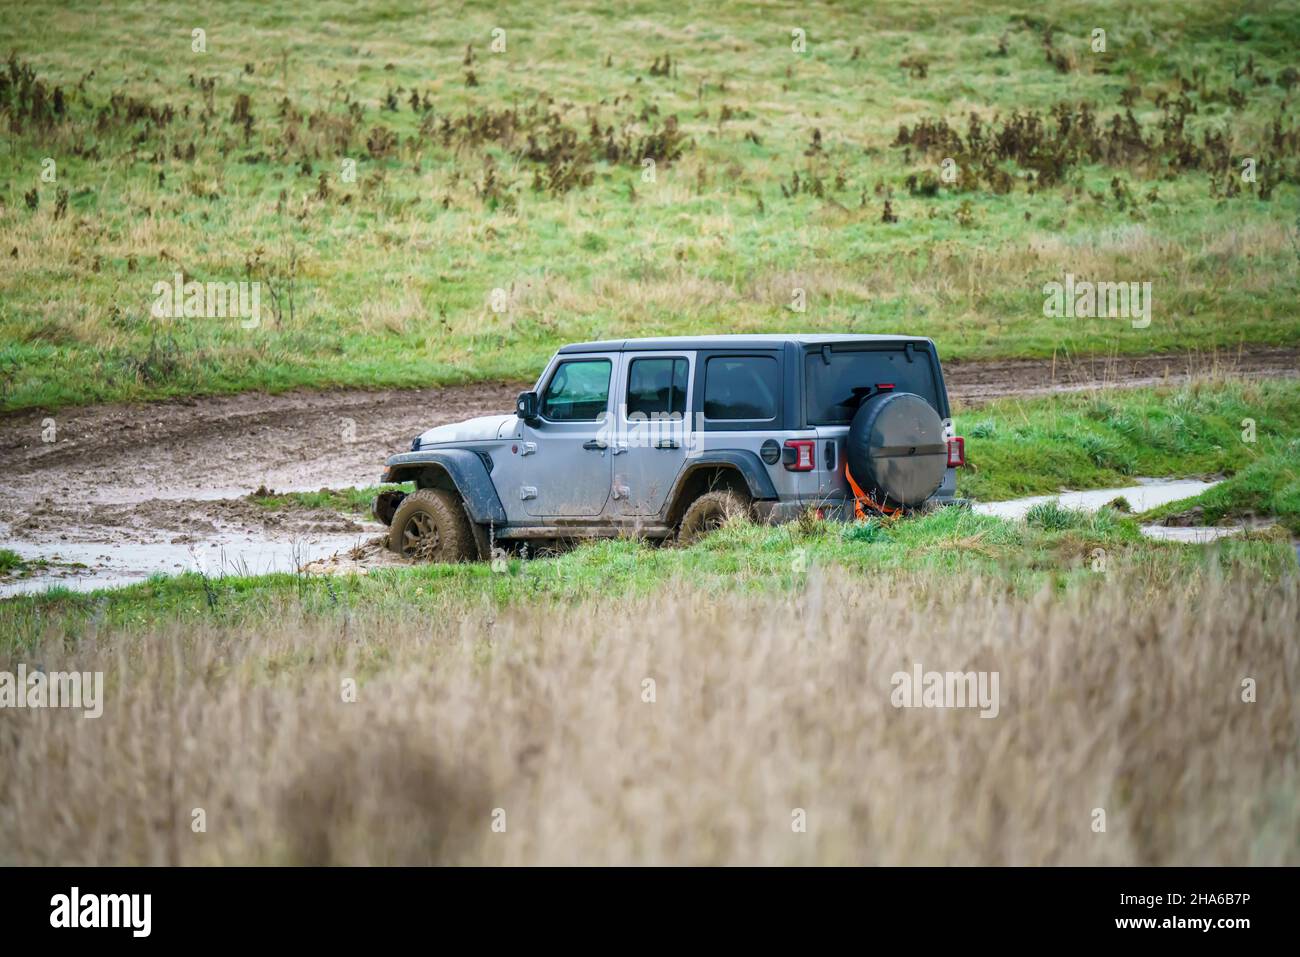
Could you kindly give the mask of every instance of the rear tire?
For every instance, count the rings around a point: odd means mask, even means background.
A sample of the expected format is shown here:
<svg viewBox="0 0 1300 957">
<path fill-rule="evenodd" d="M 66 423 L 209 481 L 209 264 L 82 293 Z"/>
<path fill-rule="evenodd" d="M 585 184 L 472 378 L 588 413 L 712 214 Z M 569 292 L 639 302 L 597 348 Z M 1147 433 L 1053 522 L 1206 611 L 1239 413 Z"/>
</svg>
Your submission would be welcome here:
<svg viewBox="0 0 1300 957">
<path fill-rule="evenodd" d="M 470 522 L 461 499 L 457 493 L 443 489 L 425 488 L 406 496 L 394 513 L 389 535 L 389 549 L 411 560 L 453 563 L 474 560 L 478 552 Z"/>
<path fill-rule="evenodd" d="M 681 522 L 677 537 L 679 543 L 685 545 L 692 544 L 708 533 L 719 528 L 732 516 L 750 516 L 749 502 L 733 491 L 727 490 L 708 492 L 696 499 L 687 510 Z"/>
</svg>

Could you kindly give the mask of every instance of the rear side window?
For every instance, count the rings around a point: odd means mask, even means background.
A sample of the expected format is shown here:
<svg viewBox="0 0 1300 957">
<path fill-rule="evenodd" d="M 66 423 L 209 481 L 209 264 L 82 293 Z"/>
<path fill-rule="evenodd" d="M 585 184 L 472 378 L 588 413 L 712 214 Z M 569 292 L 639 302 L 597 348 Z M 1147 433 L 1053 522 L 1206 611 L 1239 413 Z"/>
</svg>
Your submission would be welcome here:
<svg viewBox="0 0 1300 957">
<path fill-rule="evenodd" d="M 674 414 L 684 415 L 687 389 L 688 363 L 685 358 L 641 358 L 633 360 L 629 369 L 626 413 L 628 417 L 638 414 L 651 418 L 657 416 L 662 417 Z"/>
<path fill-rule="evenodd" d="M 829 365 L 820 351 L 810 352 L 805 359 L 807 422 L 811 425 L 847 424 L 855 413 L 862 393 L 855 390 L 889 383 L 898 392 L 912 392 L 927 400 L 936 411 L 941 414 L 929 351 L 913 349 L 911 363 L 902 349 L 829 351 Z"/>
<path fill-rule="evenodd" d="M 557 369 L 546 389 L 541 408 L 541 415 L 552 422 L 598 421 L 607 412 L 611 363 L 608 359 L 565 361 Z"/>
<path fill-rule="evenodd" d="M 706 368 L 703 409 L 705 417 L 712 420 L 770 420 L 776 417 L 780 390 L 778 367 L 775 357 L 747 356 L 739 357 L 723 356 L 708 358 Z"/>
</svg>

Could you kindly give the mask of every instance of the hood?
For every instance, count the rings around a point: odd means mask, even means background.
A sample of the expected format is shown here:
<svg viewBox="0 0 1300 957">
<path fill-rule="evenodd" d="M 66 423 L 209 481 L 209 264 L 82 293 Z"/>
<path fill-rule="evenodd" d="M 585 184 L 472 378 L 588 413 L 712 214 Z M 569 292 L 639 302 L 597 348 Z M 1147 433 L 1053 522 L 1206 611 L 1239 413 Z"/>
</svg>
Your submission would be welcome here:
<svg viewBox="0 0 1300 957">
<path fill-rule="evenodd" d="M 420 448 L 452 443 L 489 440 L 494 440 L 512 430 L 517 419 L 514 414 L 483 416 L 456 423 L 431 428 L 420 435 Z"/>
</svg>

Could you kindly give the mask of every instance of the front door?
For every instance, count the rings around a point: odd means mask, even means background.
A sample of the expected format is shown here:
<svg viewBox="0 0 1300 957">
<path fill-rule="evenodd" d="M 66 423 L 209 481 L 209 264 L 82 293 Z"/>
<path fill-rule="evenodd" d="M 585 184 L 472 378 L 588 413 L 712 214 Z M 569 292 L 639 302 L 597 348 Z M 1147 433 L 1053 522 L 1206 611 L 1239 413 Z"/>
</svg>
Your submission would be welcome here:
<svg viewBox="0 0 1300 957">
<path fill-rule="evenodd" d="M 540 391 L 538 422 L 522 425 L 521 438 L 525 455 L 520 492 L 527 514 L 540 517 L 577 518 L 598 516 L 603 510 L 610 495 L 612 457 L 608 424 L 613 380 L 619 357 L 617 353 L 567 356 L 557 362 Z"/>
<path fill-rule="evenodd" d="M 686 460 L 693 438 L 689 413 L 692 364 L 692 353 L 675 354 L 659 352 L 635 353 L 624 353 L 617 408 L 617 428 L 614 438 L 613 495 L 617 503 L 617 514 L 628 516 L 654 516 L 660 512 Z"/>
</svg>

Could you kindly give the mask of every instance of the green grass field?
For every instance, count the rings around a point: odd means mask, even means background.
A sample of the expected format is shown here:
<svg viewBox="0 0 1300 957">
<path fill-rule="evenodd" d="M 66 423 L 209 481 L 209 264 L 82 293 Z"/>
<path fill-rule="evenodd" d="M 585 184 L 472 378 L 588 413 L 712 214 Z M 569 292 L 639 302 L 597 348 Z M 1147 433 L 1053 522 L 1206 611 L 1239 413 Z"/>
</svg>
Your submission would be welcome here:
<svg viewBox="0 0 1300 957">
<path fill-rule="evenodd" d="M 1300 340 L 1297 210 L 1300 133 L 1293 118 L 1300 14 L 1297 3 L 1061 3 L 1047 14 L 992 2 L 756 6 L 748 4 L 493 4 L 432 13 L 425 3 L 326 2 L 293 8 L 234 1 L 193 12 L 178 4 L 69 2 L 42 7 L 38 30 L 21 4 L 0 3 L 0 54 L 12 53 L 0 89 L 0 408 L 306 385 L 421 385 L 531 374 L 559 342 L 594 337 L 706 331 L 885 331 L 933 335 L 945 358 L 1153 352 Z M 1150 325 L 1137 329 L 1128 319 L 1046 318 L 1042 286 L 1069 273 L 1082 280 L 1152 282 Z M 186 281 L 261 282 L 260 322 L 253 329 L 232 318 L 153 318 L 154 286 L 180 273 Z M 1106 51 L 1093 52 L 1093 30 L 1105 30 Z"/>
</svg>

